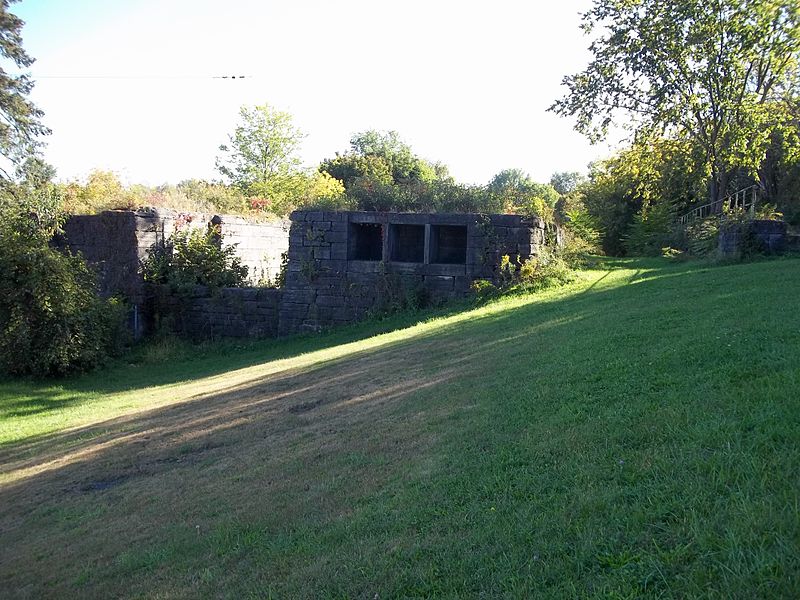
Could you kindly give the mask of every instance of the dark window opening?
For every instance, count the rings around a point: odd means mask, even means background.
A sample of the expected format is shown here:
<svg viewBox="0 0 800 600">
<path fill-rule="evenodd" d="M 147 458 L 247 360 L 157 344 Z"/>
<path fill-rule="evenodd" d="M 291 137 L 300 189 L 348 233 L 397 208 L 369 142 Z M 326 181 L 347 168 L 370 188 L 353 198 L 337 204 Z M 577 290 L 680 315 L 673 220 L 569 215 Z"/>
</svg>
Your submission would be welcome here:
<svg viewBox="0 0 800 600">
<path fill-rule="evenodd" d="M 424 262 L 425 233 L 425 229 L 424 225 L 398 225 L 391 225 L 391 237 L 390 235 L 391 249 L 390 256 L 392 261 L 420 263 Z"/>
<path fill-rule="evenodd" d="M 383 231 L 381 224 L 365 223 L 351 223 L 349 229 L 349 260 L 377 261 L 382 260 Z"/>
<path fill-rule="evenodd" d="M 441 226 L 433 226 L 432 237 L 431 262 L 441 264 L 466 264 L 467 238 L 467 227 L 461 226 L 439 225 Z"/>
</svg>

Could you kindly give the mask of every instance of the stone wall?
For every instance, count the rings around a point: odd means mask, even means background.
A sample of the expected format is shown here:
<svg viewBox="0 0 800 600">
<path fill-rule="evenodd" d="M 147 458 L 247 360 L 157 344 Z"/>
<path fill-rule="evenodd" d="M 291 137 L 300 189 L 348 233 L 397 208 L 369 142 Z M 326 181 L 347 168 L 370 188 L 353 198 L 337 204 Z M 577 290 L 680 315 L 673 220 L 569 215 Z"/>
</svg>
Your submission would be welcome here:
<svg viewBox="0 0 800 600">
<path fill-rule="evenodd" d="M 272 338 L 278 335 L 278 313 L 283 291 L 275 288 L 228 288 L 212 291 L 200 285 L 190 292 L 177 293 L 166 286 L 153 287 L 148 301 L 150 318 L 155 320 L 153 327 L 164 327 L 184 336 L 194 339 L 211 339 L 223 337 L 244 338 Z"/>
<path fill-rule="evenodd" d="M 54 241 L 56 245 L 81 253 L 98 272 L 101 294 L 108 295 L 123 294 L 132 305 L 131 325 L 136 335 L 142 333 L 145 319 L 139 317 L 146 296 L 140 272 L 140 263 L 147 255 L 152 245 L 165 240 L 179 230 L 194 229 L 207 229 L 211 224 L 220 226 L 223 243 L 237 245 L 236 253 L 248 268 L 249 278 L 253 284 L 267 280 L 274 281 L 280 269 L 282 253 L 288 252 L 289 220 L 276 220 L 267 222 L 253 221 L 234 216 L 185 213 L 164 209 L 142 209 L 135 211 L 108 211 L 95 215 L 80 215 L 69 218 L 64 227 L 64 234 Z"/>
<path fill-rule="evenodd" d="M 718 246 L 720 256 L 724 258 L 739 258 L 744 252 L 751 251 L 769 254 L 779 254 L 787 250 L 787 225 L 785 221 L 765 220 L 753 220 L 744 225 L 737 224 L 731 227 L 721 226 L 719 235 Z"/>
<path fill-rule="evenodd" d="M 281 269 L 282 257 L 288 251 L 290 222 L 285 219 L 281 219 L 270 221 L 253 221 L 240 217 L 224 215 L 213 218 L 219 220 L 224 243 L 230 245 L 235 244 L 237 255 L 248 268 L 248 279 L 254 284 L 275 281 Z"/>
<path fill-rule="evenodd" d="M 254 223 L 241 218 L 158 211 L 110 211 L 99 215 L 74 217 L 67 222 L 61 244 L 81 253 L 100 271 L 104 294 L 124 293 L 134 306 L 134 331 L 155 320 L 189 337 L 271 337 L 354 322 L 369 314 L 399 307 L 438 304 L 468 295 L 474 279 L 497 280 L 503 255 L 520 262 L 537 253 L 549 232 L 542 219 L 508 215 L 295 211 L 288 222 Z M 267 288 L 224 289 L 212 294 L 201 287 L 189 294 L 172 294 L 162 287 L 150 293 L 139 276 L 139 265 L 153 244 L 171 236 L 178 229 L 210 226 L 220 224 L 224 243 L 237 245 L 237 254 L 249 265 L 253 282 L 274 281 L 281 267 L 282 254 L 287 251 L 288 263 L 284 288 L 280 291 Z M 560 232 L 552 227 L 549 231 L 557 240 Z"/>
<path fill-rule="evenodd" d="M 393 213 L 296 211 L 291 216 L 290 243 L 287 279 L 279 317 L 280 335 L 349 323 L 362 318 L 368 313 L 393 306 L 443 302 L 468 295 L 474 279 L 494 280 L 498 277 L 501 258 L 505 254 L 523 261 L 535 254 L 545 240 L 546 228 L 542 219 L 528 219 L 515 215 L 446 214 L 405 214 Z"/>
</svg>

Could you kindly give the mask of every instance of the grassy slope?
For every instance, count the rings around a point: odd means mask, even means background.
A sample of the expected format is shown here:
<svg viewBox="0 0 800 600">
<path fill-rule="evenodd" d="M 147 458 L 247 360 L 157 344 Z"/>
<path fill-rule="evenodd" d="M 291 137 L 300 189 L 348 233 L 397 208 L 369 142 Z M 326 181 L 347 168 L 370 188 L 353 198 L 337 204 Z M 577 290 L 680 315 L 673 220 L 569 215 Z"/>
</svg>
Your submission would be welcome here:
<svg viewBox="0 0 800 600">
<path fill-rule="evenodd" d="M 800 259 L 713 268 L 630 260 L 610 262 L 567 289 L 502 302 L 374 337 L 375 323 L 326 336 L 188 356 L 171 364 L 129 365 L 61 384 L 9 383 L 0 386 L 0 588 L 13 597 L 69 596 L 216 597 L 640 597 L 797 597 L 800 584 Z"/>
</svg>

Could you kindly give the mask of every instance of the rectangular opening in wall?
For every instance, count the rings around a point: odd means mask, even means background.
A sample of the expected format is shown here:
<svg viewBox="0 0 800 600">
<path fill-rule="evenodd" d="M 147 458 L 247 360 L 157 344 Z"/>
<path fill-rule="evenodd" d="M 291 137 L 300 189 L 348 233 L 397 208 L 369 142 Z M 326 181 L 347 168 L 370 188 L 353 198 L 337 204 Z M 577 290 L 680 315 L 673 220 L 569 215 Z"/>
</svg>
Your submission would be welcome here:
<svg viewBox="0 0 800 600">
<path fill-rule="evenodd" d="M 378 261 L 382 260 L 383 232 L 382 224 L 368 223 L 350 223 L 349 227 L 348 244 L 348 258 L 351 260 Z"/>
<path fill-rule="evenodd" d="M 425 225 L 413 225 L 395 224 L 390 226 L 390 261 L 420 263 L 424 262 L 425 234 Z"/>
<path fill-rule="evenodd" d="M 439 264 L 466 264 L 467 236 L 467 230 L 466 226 L 437 225 L 432 227 L 431 252 L 431 262 Z"/>
</svg>

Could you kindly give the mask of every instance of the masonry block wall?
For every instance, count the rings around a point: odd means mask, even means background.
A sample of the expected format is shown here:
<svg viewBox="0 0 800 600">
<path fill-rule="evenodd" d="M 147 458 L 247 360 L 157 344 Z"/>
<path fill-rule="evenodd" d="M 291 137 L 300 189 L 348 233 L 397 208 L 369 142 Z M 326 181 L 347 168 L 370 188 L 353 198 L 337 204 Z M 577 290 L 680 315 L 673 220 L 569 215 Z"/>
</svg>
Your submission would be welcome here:
<svg viewBox="0 0 800 600">
<path fill-rule="evenodd" d="M 193 290 L 177 294 L 166 286 L 152 288 L 152 294 L 148 301 L 151 307 L 150 314 L 159 320 L 158 326 L 163 326 L 190 339 L 211 339 L 223 337 L 246 338 L 270 338 L 278 336 L 279 309 L 283 292 L 274 288 L 229 288 L 213 291 L 199 285 Z"/>
<path fill-rule="evenodd" d="M 545 241 L 547 227 L 541 219 L 510 215 L 295 211 L 288 222 L 256 223 L 237 217 L 201 215 L 160 210 L 110 211 L 97 215 L 72 217 L 67 223 L 61 244 L 81 253 L 99 270 L 104 294 L 124 294 L 134 306 L 133 329 L 138 332 L 157 318 L 188 337 L 270 337 L 352 323 L 374 312 L 405 305 L 435 304 L 468 295 L 474 279 L 497 280 L 503 254 L 522 261 L 536 254 Z M 220 226 L 225 244 L 237 244 L 237 253 L 250 268 L 252 283 L 274 281 L 281 267 L 282 253 L 289 252 L 285 286 L 280 290 L 261 287 L 210 291 L 199 288 L 191 293 L 176 294 L 164 288 L 146 289 L 139 273 L 139 264 L 154 243 L 164 240 L 181 228 Z"/>
<path fill-rule="evenodd" d="M 718 248 L 720 256 L 726 258 L 739 258 L 749 244 L 750 249 L 767 254 L 780 254 L 785 251 L 790 240 L 787 234 L 787 225 L 785 221 L 765 220 L 753 220 L 748 222 L 746 226 L 735 225 L 731 227 L 722 226 L 719 233 Z"/>
<path fill-rule="evenodd" d="M 97 215 L 80 215 L 69 218 L 64 225 L 64 233 L 54 241 L 57 246 L 69 248 L 73 253 L 80 252 L 84 257 L 98 272 L 101 291 L 103 295 L 123 294 L 134 304 L 140 304 L 143 299 L 143 287 L 139 271 L 139 261 L 145 254 L 151 242 L 159 234 L 155 231 L 144 233 L 150 227 L 151 221 L 131 211 L 108 211 Z M 159 231 L 163 236 L 163 229 L 159 227 Z"/>
<path fill-rule="evenodd" d="M 223 244 L 237 244 L 237 254 L 248 267 L 249 279 L 253 284 L 274 281 L 280 270 L 282 254 L 288 251 L 289 220 L 254 221 L 227 215 L 210 215 L 198 213 L 183 213 L 166 209 L 141 209 L 134 211 L 108 211 L 95 215 L 80 215 L 69 218 L 64 227 L 64 234 L 54 241 L 56 245 L 81 253 L 98 272 L 101 294 L 108 295 L 123 294 L 132 305 L 131 326 L 136 335 L 142 333 L 147 317 L 144 305 L 147 294 L 140 273 L 140 262 L 147 256 L 151 246 L 172 236 L 176 231 L 190 229 L 207 229 L 211 224 L 220 226 Z"/>
<path fill-rule="evenodd" d="M 62 238 L 56 243 L 68 247 L 74 252 L 80 251 L 89 262 L 99 268 L 103 290 L 113 293 L 121 292 L 131 298 L 137 298 L 141 291 L 141 282 L 138 276 L 139 263 L 147 254 L 152 245 L 169 237 L 178 230 L 206 228 L 213 224 L 220 226 L 224 244 L 237 244 L 237 254 L 248 267 L 249 278 L 254 284 L 268 280 L 274 280 L 280 270 L 281 255 L 288 250 L 289 221 L 284 219 L 263 222 L 225 215 L 210 215 L 198 213 L 182 213 L 165 209 L 141 209 L 136 211 L 108 211 L 95 215 L 77 215 L 67 220 Z"/>
<path fill-rule="evenodd" d="M 494 280 L 498 277 L 501 258 L 505 254 L 524 260 L 535 254 L 545 241 L 545 224 L 541 219 L 510 215 L 455 214 L 405 214 L 393 213 L 297 211 L 291 214 L 287 279 L 280 309 L 278 332 L 282 335 L 352 322 L 375 310 L 380 310 L 392 304 L 424 301 L 436 303 L 468 295 L 474 279 Z"/>
<path fill-rule="evenodd" d="M 257 284 L 275 281 L 281 269 L 282 255 L 288 251 L 290 222 L 286 219 L 282 219 L 270 221 L 254 221 L 239 217 L 224 215 L 211 218 L 219 220 L 221 227 L 223 244 L 236 244 L 236 254 L 248 268 L 248 278 L 251 283 Z"/>
</svg>

